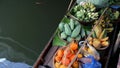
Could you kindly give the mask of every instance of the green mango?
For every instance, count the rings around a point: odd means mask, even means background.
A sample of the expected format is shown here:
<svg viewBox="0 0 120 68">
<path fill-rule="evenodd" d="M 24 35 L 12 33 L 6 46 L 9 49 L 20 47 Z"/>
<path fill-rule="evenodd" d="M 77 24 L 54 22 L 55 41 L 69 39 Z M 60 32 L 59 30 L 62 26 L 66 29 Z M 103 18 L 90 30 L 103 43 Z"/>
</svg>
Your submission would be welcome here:
<svg viewBox="0 0 120 68">
<path fill-rule="evenodd" d="M 66 39 L 67 35 L 66 36 L 65 32 L 62 32 L 60 37 L 63 39 Z"/>
<path fill-rule="evenodd" d="M 72 31 L 74 28 L 74 20 L 72 19 L 70 19 L 70 23 L 69 24 Z"/>
<path fill-rule="evenodd" d="M 70 42 L 74 39 L 70 37 L 67 37 L 67 41 Z"/>
<path fill-rule="evenodd" d="M 79 34 L 75 39 L 78 41 L 82 38 L 81 37 Z"/>
<path fill-rule="evenodd" d="M 63 31 L 64 27 L 64 23 L 62 22 L 61 22 L 58 27 L 60 31 Z"/>
<path fill-rule="evenodd" d="M 81 30 L 81 34 L 82 38 L 85 37 L 85 29 L 83 27 Z"/>
<path fill-rule="evenodd" d="M 81 24 L 77 21 L 75 21 L 75 26 L 79 25 Z"/>
<path fill-rule="evenodd" d="M 80 30 L 81 26 L 79 25 L 77 25 L 73 31 L 71 35 L 71 37 L 75 37 L 74 38 L 80 33 Z"/>
<path fill-rule="evenodd" d="M 90 33 L 90 31 L 89 30 L 85 30 L 86 34 L 87 37 Z"/>
<path fill-rule="evenodd" d="M 67 24 L 64 25 L 65 31 L 65 32 L 67 35 L 71 35 L 71 30 L 69 25 Z"/>
</svg>

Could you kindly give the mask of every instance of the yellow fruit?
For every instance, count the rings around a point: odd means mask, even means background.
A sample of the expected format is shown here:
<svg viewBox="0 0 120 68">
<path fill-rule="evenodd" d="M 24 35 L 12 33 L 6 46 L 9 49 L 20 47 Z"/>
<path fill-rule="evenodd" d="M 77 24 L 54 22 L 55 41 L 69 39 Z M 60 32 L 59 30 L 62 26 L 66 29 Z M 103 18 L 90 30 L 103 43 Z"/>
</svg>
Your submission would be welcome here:
<svg viewBox="0 0 120 68">
<path fill-rule="evenodd" d="M 109 42 L 107 41 L 105 41 L 101 43 L 103 47 L 104 46 L 108 46 L 109 44 Z"/>
<path fill-rule="evenodd" d="M 58 68 L 66 68 L 68 67 L 64 65 L 60 65 L 60 67 Z"/>
<path fill-rule="evenodd" d="M 106 41 L 110 38 L 108 37 L 104 37 L 106 38 L 101 39 L 101 42 Z"/>
<path fill-rule="evenodd" d="M 75 61 L 72 66 L 74 68 L 79 68 L 79 63 L 76 61 Z"/>
<path fill-rule="evenodd" d="M 99 38 L 99 37 L 102 32 L 102 27 L 99 25 L 97 25 L 94 30 L 96 34 L 97 38 Z"/>
<path fill-rule="evenodd" d="M 89 48 L 88 47 L 88 52 L 90 53 L 94 52 Z"/>
<path fill-rule="evenodd" d="M 95 48 L 99 48 L 101 45 L 101 44 L 100 40 L 96 39 L 93 40 L 93 45 Z"/>
<path fill-rule="evenodd" d="M 60 63 L 56 62 L 55 64 L 55 68 L 59 68 L 60 67 Z"/>
<path fill-rule="evenodd" d="M 92 37 L 90 37 L 89 36 L 88 41 L 92 41 Z"/>
<path fill-rule="evenodd" d="M 91 41 L 89 41 L 89 44 L 92 45 L 94 43 Z"/>
</svg>

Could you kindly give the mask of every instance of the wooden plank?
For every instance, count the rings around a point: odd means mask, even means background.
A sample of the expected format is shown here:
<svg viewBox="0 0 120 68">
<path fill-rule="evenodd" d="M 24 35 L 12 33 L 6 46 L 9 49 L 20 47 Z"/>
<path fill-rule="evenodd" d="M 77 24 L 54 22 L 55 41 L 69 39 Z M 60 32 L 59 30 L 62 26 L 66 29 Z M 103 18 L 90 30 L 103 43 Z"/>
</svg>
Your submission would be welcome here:
<svg viewBox="0 0 120 68">
<path fill-rule="evenodd" d="M 52 58 L 47 65 L 52 68 L 54 68 L 53 65 L 53 58 Z"/>
<path fill-rule="evenodd" d="M 50 50 L 48 52 L 44 59 L 45 59 L 45 61 L 44 65 L 47 65 L 52 58 L 56 51 L 59 47 L 57 46 L 52 46 Z"/>
</svg>

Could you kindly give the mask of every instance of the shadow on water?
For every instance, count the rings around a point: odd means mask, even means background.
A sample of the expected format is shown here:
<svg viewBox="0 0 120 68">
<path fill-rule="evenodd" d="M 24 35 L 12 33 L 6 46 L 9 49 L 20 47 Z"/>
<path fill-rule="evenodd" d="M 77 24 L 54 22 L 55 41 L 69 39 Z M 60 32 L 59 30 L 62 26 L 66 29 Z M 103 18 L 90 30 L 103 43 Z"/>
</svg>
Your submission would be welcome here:
<svg viewBox="0 0 120 68">
<path fill-rule="evenodd" d="M 4 37 L 0 36 L 0 58 L 7 58 L 9 60 L 17 62 L 21 62 L 19 61 L 27 63 L 32 65 L 34 61 L 32 58 L 31 58 L 33 54 L 33 58 L 36 54 L 37 56 L 37 53 L 27 47 L 26 47 L 17 41 L 9 37 Z M 16 48 L 17 48 L 17 50 L 13 49 Z M 31 57 L 29 57 L 30 55 Z"/>
</svg>

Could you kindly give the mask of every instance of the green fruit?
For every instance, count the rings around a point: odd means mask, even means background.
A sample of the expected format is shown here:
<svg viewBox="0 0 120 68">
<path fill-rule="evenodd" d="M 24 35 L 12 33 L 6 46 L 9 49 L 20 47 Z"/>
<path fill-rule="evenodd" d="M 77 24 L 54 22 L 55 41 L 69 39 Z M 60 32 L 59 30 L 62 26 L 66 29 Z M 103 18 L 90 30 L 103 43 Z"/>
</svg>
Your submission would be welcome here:
<svg viewBox="0 0 120 68">
<path fill-rule="evenodd" d="M 79 25 L 81 24 L 77 21 L 75 21 L 75 24 L 76 26 Z"/>
<path fill-rule="evenodd" d="M 84 12 L 78 11 L 76 13 L 77 18 L 81 18 L 84 14 Z"/>
<path fill-rule="evenodd" d="M 66 39 L 67 36 L 64 31 L 63 33 L 62 31 L 61 36 L 62 39 Z"/>
<path fill-rule="evenodd" d="M 67 41 L 70 42 L 74 39 L 70 37 L 67 37 Z"/>
<path fill-rule="evenodd" d="M 115 19 L 119 19 L 118 18 L 120 14 L 119 11 L 116 11 L 114 14 Z"/>
<path fill-rule="evenodd" d="M 87 37 L 90 33 L 90 31 L 89 30 L 85 30 L 86 32 Z"/>
<path fill-rule="evenodd" d="M 79 34 L 76 38 L 77 42 L 78 41 L 82 38 L 81 37 Z"/>
<path fill-rule="evenodd" d="M 66 24 L 64 25 L 65 31 L 65 32 L 67 35 L 71 35 L 71 30 L 68 24 Z"/>
<path fill-rule="evenodd" d="M 85 37 L 85 29 L 83 27 L 81 30 L 81 34 L 82 38 Z"/>
<path fill-rule="evenodd" d="M 62 22 L 61 22 L 58 27 L 60 31 L 63 31 L 64 27 L 64 23 Z"/>
<path fill-rule="evenodd" d="M 74 28 L 74 20 L 72 19 L 70 19 L 70 23 L 69 24 L 71 29 L 73 30 Z"/>
<path fill-rule="evenodd" d="M 76 27 L 73 31 L 71 35 L 71 37 L 76 37 L 80 32 L 80 30 L 81 26 L 79 25 L 77 26 Z"/>
</svg>

